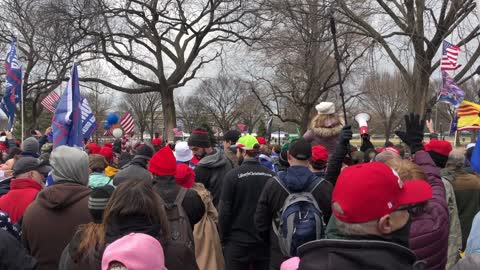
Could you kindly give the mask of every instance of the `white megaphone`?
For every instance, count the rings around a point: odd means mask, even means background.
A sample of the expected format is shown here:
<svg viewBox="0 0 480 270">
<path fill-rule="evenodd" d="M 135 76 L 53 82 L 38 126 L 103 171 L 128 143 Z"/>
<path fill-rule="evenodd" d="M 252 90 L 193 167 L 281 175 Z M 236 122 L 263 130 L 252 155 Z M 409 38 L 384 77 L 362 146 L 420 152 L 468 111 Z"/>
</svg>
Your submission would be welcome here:
<svg viewBox="0 0 480 270">
<path fill-rule="evenodd" d="M 360 133 L 361 135 L 368 134 L 368 122 L 370 119 L 370 115 L 366 113 L 360 113 L 356 115 L 354 119 L 359 125 L 360 129 Z"/>
</svg>

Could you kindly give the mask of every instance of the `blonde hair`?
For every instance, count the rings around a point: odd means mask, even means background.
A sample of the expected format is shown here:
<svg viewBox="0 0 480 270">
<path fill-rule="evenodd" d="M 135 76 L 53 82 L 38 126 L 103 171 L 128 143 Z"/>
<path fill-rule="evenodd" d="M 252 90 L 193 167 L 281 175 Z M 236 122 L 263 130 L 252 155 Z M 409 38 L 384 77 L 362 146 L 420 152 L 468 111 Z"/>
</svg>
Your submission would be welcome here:
<svg viewBox="0 0 480 270">
<path fill-rule="evenodd" d="M 336 114 L 317 114 L 312 120 L 309 128 L 312 129 L 322 127 L 324 127 L 326 121 L 329 120 L 332 122 L 335 122 L 336 124 L 340 124 L 341 122 Z"/>
<path fill-rule="evenodd" d="M 395 159 L 391 159 L 386 162 L 386 164 L 397 172 L 399 176 L 402 181 L 406 181 L 410 180 L 419 179 L 425 180 L 426 176 L 424 172 L 421 167 L 414 163 L 408 160 Z"/>
</svg>

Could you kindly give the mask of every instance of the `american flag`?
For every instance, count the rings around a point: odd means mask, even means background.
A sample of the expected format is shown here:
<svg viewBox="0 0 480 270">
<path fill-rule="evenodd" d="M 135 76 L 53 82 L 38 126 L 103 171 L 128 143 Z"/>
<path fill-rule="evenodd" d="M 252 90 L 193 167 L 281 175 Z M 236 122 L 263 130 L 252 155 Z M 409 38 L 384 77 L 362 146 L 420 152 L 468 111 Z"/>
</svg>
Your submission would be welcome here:
<svg viewBox="0 0 480 270">
<path fill-rule="evenodd" d="M 103 136 L 113 136 L 112 129 L 110 128 L 106 130 L 105 129 Z"/>
<path fill-rule="evenodd" d="M 441 63 L 441 71 L 454 70 L 458 69 L 461 65 L 457 64 L 458 55 L 461 50 L 460 47 L 454 45 L 446 41 L 443 42 L 443 47 Z"/>
<path fill-rule="evenodd" d="M 59 101 L 60 97 L 56 91 L 52 91 L 50 94 L 45 97 L 41 103 L 45 109 L 53 113 L 54 113 L 57 105 Z"/>
<path fill-rule="evenodd" d="M 120 120 L 120 125 L 123 129 L 125 133 L 125 134 L 129 134 L 133 131 L 134 127 L 134 122 L 133 118 L 131 114 L 127 112 Z"/>
</svg>

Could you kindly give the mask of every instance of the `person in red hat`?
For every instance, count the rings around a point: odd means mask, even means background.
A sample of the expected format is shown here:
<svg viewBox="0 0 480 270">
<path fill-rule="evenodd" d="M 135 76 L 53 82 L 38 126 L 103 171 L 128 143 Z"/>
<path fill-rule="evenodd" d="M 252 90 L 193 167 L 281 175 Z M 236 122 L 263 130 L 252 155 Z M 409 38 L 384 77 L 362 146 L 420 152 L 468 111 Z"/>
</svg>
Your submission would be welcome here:
<svg viewBox="0 0 480 270">
<path fill-rule="evenodd" d="M 445 168 L 448 158 L 449 154 L 452 150 L 453 149 L 451 143 L 448 141 L 435 139 L 431 139 L 429 143 L 425 145 L 425 151 L 427 151 L 430 155 L 434 161 L 437 166 L 441 168 Z"/>
<path fill-rule="evenodd" d="M 154 188 L 166 203 L 173 203 L 180 191 L 184 188 L 176 184 L 175 178 L 177 167 L 176 161 L 172 151 L 168 146 L 162 148 L 155 154 L 154 154 L 149 163 L 148 171 L 153 174 L 153 180 Z M 205 212 L 205 208 L 201 199 L 195 191 L 191 189 L 186 189 L 185 197 L 183 200 L 182 205 L 189 219 L 189 221 L 192 226 L 198 222 L 201 219 Z"/>
<path fill-rule="evenodd" d="M 300 259 L 299 268 L 305 270 L 326 269 L 418 269 L 414 266 L 424 262 L 417 262 L 415 254 L 408 247 L 410 231 L 411 210 L 413 206 L 426 201 L 432 197 L 432 190 L 428 183 L 422 180 L 402 181 L 396 172 L 386 165 L 378 162 L 373 162 L 349 167 L 343 170 L 338 179 L 332 197 L 332 211 L 337 220 L 337 226 L 340 233 L 346 237 L 342 240 L 329 239 L 312 241 L 300 247 L 298 251 Z M 334 268 L 327 266 L 334 264 Z"/>
<path fill-rule="evenodd" d="M 317 176 L 323 178 L 325 178 L 325 171 L 327 166 L 328 156 L 328 152 L 326 148 L 320 145 L 317 145 L 312 147 L 312 156 L 310 160 L 309 161 L 309 169 Z"/>
<path fill-rule="evenodd" d="M 119 170 L 116 167 L 114 160 L 114 156 L 113 149 L 109 147 L 106 146 L 102 147 L 98 153 L 98 154 L 104 157 L 108 163 L 108 165 L 105 169 L 105 173 L 108 177 L 113 178 Z"/>
</svg>

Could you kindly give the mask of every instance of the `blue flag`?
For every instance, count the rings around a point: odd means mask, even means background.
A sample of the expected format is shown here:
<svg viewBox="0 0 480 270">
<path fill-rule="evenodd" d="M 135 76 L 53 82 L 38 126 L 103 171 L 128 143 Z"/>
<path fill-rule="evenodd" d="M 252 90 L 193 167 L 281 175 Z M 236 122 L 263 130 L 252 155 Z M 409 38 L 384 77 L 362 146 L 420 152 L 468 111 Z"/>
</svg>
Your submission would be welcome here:
<svg viewBox="0 0 480 270">
<path fill-rule="evenodd" d="M 78 71 L 75 63 L 72 68 L 71 75 L 66 88 L 59 101 L 53 119 L 52 129 L 53 133 L 53 148 L 63 145 L 75 147 L 83 147 L 83 141 L 82 115 L 81 110 L 81 98 L 79 86 Z"/>
<path fill-rule="evenodd" d="M 16 104 L 20 102 L 21 87 L 22 81 L 22 74 L 21 67 L 18 61 L 16 51 L 16 39 L 14 38 L 11 43 L 9 52 L 7 54 L 5 70 L 6 70 L 6 87 L 5 94 L 0 102 L 0 107 L 5 114 L 8 118 L 8 130 L 12 131 L 13 127 L 15 112 Z"/>
<path fill-rule="evenodd" d="M 477 138 L 477 142 L 474 148 L 471 159 L 470 163 L 475 172 L 480 173 L 480 132 Z"/>
<path fill-rule="evenodd" d="M 85 139 L 89 139 L 94 131 L 96 130 L 98 126 L 94 115 L 92 111 L 86 98 L 82 97 L 81 107 L 82 119 L 82 131 L 84 138 Z"/>
<path fill-rule="evenodd" d="M 447 73 L 448 72 L 442 72 L 442 89 L 438 98 L 439 103 L 440 102 L 449 103 L 456 107 L 459 107 L 461 103 L 465 96 L 465 92 L 457 86 L 457 85 L 453 78 L 450 77 Z"/>
</svg>

